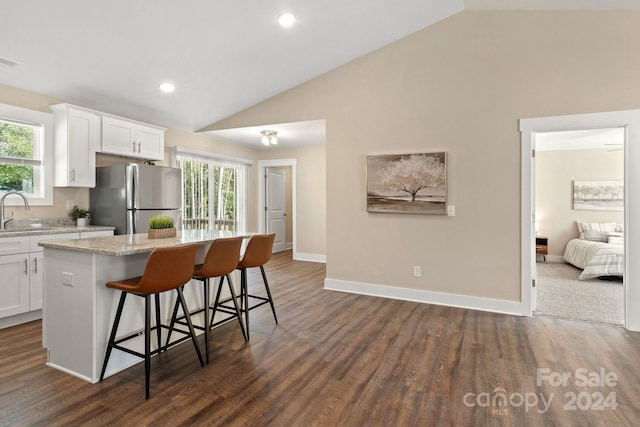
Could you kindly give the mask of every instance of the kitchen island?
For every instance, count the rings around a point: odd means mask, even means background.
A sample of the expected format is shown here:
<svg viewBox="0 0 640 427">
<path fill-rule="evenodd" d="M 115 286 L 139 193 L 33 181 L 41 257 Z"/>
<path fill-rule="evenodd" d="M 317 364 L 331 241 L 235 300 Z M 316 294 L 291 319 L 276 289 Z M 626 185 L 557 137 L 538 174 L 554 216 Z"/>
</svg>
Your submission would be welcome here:
<svg viewBox="0 0 640 427">
<path fill-rule="evenodd" d="M 195 263 L 201 263 L 212 241 L 219 238 L 242 236 L 248 238 L 255 233 L 206 230 L 184 230 L 172 238 L 158 239 L 149 239 L 146 234 L 122 235 L 81 240 L 59 240 L 39 243 L 44 249 L 45 277 L 44 282 L 43 345 L 48 350 L 47 365 L 93 383 L 99 380 L 109 334 L 119 300 L 119 292 L 105 286 L 106 281 L 123 279 L 142 275 L 150 254 L 155 248 L 194 243 L 198 245 Z M 144 311 L 142 298 L 129 298 L 125 305 L 118 333 L 122 336 L 144 330 Z M 113 351 L 105 376 L 109 376 L 143 360 L 137 357 L 120 351 Z M 186 285 L 184 291 L 190 311 L 203 307 L 203 287 L 199 281 Z M 175 300 L 175 293 L 162 293 L 161 298 L 161 310 L 163 322 L 168 323 Z M 143 336 L 132 344 L 137 351 L 143 348 Z M 234 280 L 234 285 L 238 286 L 238 280 Z M 156 345 L 152 337 L 152 345 Z"/>
</svg>

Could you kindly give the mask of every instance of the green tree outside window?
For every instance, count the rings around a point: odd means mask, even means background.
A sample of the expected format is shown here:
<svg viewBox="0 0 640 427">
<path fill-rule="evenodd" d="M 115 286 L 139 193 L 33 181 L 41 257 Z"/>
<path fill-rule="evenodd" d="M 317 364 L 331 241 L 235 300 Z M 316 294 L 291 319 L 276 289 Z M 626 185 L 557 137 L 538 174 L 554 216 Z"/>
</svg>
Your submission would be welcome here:
<svg viewBox="0 0 640 427">
<path fill-rule="evenodd" d="M 34 128 L 5 122 L 0 122 L 0 156 L 29 159 L 34 159 Z M 0 191 L 8 191 L 13 190 L 31 192 L 33 191 L 34 172 L 34 166 L 0 163 Z"/>
</svg>

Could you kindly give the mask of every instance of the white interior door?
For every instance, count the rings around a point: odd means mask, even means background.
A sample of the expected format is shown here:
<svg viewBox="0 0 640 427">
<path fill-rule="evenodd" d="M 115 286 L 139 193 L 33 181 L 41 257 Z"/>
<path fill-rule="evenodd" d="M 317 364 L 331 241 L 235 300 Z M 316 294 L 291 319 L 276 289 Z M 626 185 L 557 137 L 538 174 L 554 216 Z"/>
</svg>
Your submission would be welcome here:
<svg viewBox="0 0 640 427">
<path fill-rule="evenodd" d="M 266 204 L 265 209 L 266 233 L 276 233 L 273 249 L 273 253 L 284 251 L 286 248 L 286 187 L 285 174 L 284 170 L 275 168 L 266 168 L 265 173 Z"/>
</svg>

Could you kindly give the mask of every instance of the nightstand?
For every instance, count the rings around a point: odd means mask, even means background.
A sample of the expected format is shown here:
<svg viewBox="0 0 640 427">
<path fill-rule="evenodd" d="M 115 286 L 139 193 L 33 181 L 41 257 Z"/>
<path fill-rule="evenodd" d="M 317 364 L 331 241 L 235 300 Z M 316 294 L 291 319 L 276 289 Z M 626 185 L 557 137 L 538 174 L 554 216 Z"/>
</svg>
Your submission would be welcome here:
<svg viewBox="0 0 640 427">
<path fill-rule="evenodd" d="M 548 254 L 548 238 L 546 237 L 536 237 L 536 255 L 538 255 L 542 256 L 544 262 L 546 262 L 546 257 Z"/>
</svg>

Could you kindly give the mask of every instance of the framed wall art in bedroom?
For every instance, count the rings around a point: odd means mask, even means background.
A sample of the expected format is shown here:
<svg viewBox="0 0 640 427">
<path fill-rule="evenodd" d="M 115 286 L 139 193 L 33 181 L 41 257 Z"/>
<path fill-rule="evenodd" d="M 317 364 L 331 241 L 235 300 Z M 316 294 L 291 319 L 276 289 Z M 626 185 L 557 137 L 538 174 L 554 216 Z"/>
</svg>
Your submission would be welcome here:
<svg viewBox="0 0 640 427">
<path fill-rule="evenodd" d="M 446 152 L 425 152 L 425 153 L 374 155 L 367 156 L 367 212 L 400 213 L 428 214 L 446 215 L 447 195 L 447 159 Z"/>
<path fill-rule="evenodd" d="M 620 211 L 624 210 L 624 180 L 610 180 L 608 181 L 574 181 L 573 186 L 573 209 L 578 210 L 603 210 Z"/>
</svg>

